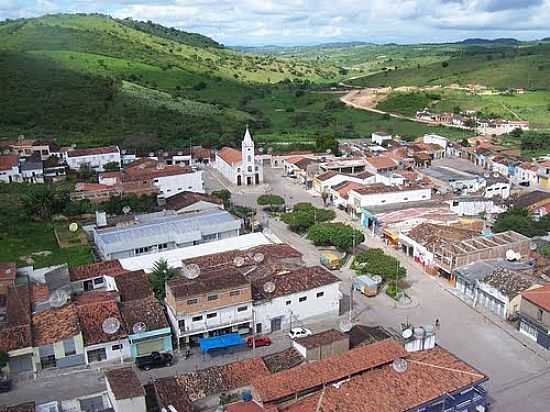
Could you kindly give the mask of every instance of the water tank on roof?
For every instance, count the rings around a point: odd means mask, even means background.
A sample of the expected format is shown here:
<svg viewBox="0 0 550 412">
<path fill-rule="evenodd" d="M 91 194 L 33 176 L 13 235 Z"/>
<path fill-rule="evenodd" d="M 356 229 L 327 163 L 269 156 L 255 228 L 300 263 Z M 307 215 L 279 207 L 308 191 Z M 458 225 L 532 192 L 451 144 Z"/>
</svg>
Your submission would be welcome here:
<svg viewBox="0 0 550 412">
<path fill-rule="evenodd" d="M 241 393 L 241 399 L 244 401 L 252 401 L 253 398 L 252 394 L 250 390 L 243 390 Z"/>
</svg>

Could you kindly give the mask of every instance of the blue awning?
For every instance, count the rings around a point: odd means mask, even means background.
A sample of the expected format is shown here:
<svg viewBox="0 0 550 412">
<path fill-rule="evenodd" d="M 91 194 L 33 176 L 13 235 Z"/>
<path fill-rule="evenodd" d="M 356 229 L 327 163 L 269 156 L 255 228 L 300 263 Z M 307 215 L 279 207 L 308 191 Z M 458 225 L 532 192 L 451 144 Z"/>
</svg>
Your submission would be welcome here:
<svg viewBox="0 0 550 412">
<path fill-rule="evenodd" d="M 212 349 L 220 348 L 224 348 L 234 346 L 242 345 L 245 343 L 244 340 L 239 333 L 232 333 L 208 338 L 200 338 L 199 341 L 201 352 L 207 352 Z"/>
</svg>

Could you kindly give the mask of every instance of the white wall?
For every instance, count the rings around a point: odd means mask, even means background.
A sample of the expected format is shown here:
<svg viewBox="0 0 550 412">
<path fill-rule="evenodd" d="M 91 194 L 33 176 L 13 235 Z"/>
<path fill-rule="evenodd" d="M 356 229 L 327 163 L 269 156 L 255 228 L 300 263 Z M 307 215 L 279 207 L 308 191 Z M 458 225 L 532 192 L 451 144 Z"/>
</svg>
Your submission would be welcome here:
<svg viewBox="0 0 550 412">
<path fill-rule="evenodd" d="M 117 162 L 121 165 L 121 158 L 119 152 L 115 153 L 102 154 L 86 156 L 73 157 L 69 157 L 69 151 L 65 156 L 65 160 L 69 168 L 75 170 L 79 170 L 81 166 L 85 164 L 98 171 L 104 171 L 103 167 L 106 163 Z"/>
<path fill-rule="evenodd" d="M 375 193 L 366 195 L 362 195 L 352 190 L 349 193 L 349 203 L 353 208 L 385 205 L 399 203 L 403 203 L 427 200 L 431 199 L 431 188 L 423 188 L 419 189 L 408 190 L 380 193 Z"/>
<path fill-rule="evenodd" d="M 489 199 L 498 196 L 502 197 L 502 199 L 506 199 L 509 198 L 510 194 L 510 183 L 506 183 L 502 182 L 504 183 L 496 183 L 492 185 L 486 187 L 484 197 Z"/>
<path fill-rule="evenodd" d="M 154 186 L 160 189 L 159 197 L 168 197 L 184 191 L 188 191 L 204 193 L 203 180 L 202 171 L 195 171 L 192 173 L 184 173 L 177 175 L 159 177 L 154 179 Z"/>
<path fill-rule="evenodd" d="M 240 162 L 234 166 L 231 165 L 223 160 L 217 153 L 214 164 L 214 168 L 218 170 L 223 176 L 233 184 L 237 184 L 237 169 L 242 167 L 241 166 Z"/>
<path fill-rule="evenodd" d="M 473 216 L 478 215 L 483 212 L 488 213 L 495 213 L 500 209 L 495 209 L 494 202 L 490 200 L 471 200 L 471 201 L 456 199 L 458 200 L 451 200 L 447 202 L 449 205 L 450 210 L 456 213 L 461 216 Z"/>
<path fill-rule="evenodd" d="M 86 365 L 90 363 L 88 359 L 88 351 L 102 348 L 106 348 L 106 355 L 107 357 L 105 361 L 109 361 L 118 360 L 120 363 L 120 358 L 121 350 L 112 350 L 112 346 L 120 344 L 118 340 L 114 340 L 114 341 L 106 343 L 102 343 L 94 345 L 84 346 L 85 358 Z M 120 339 L 120 343 L 122 346 L 122 355 L 124 359 L 132 357 L 129 346 L 129 342 L 127 338 Z M 92 364 L 96 363 L 99 364 L 102 362 L 92 362 Z"/>
<path fill-rule="evenodd" d="M 446 149 L 448 144 L 448 139 L 442 136 L 437 135 L 433 134 L 425 134 L 423 138 L 423 142 L 426 144 L 436 144 L 440 146 L 444 149 Z"/>
<path fill-rule="evenodd" d="M 378 145 L 382 145 L 384 141 L 391 140 L 393 136 L 389 135 L 383 135 L 375 133 L 372 133 L 371 138 L 372 142 L 378 144 Z"/>
<path fill-rule="evenodd" d="M 15 166 L 10 169 L 0 171 L 0 182 L 10 183 L 10 181 L 13 182 L 17 182 L 21 181 L 21 176 L 19 172 L 19 166 Z"/>
<path fill-rule="evenodd" d="M 434 255 L 425 247 L 403 233 L 399 235 L 400 243 L 413 247 L 413 258 L 419 258 L 422 263 L 429 265 L 433 264 L 434 260 Z"/>
<path fill-rule="evenodd" d="M 271 333 L 271 319 L 282 317 L 282 329 L 288 329 L 291 323 L 293 327 L 304 326 L 303 322 L 315 317 L 322 317 L 327 320 L 337 317 L 339 312 L 339 282 L 332 284 L 302 292 L 279 297 L 269 301 L 256 302 L 254 306 L 255 323 L 254 328 L 258 323 L 262 323 L 262 333 Z M 307 301 L 299 302 L 299 297 L 307 297 Z M 320 292 L 324 292 L 323 296 L 318 298 L 315 296 Z M 287 300 L 291 302 L 289 305 L 286 304 Z M 292 315 L 292 323 L 290 321 Z"/>
</svg>

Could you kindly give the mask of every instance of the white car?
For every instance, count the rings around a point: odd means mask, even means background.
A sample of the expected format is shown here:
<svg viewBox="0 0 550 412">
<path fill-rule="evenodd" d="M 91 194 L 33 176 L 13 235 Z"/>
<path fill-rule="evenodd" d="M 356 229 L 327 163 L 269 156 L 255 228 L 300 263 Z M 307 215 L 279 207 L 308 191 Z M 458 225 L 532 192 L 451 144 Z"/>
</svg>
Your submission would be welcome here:
<svg viewBox="0 0 550 412">
<path fill-rule="evenodd" d="M 311 330 L 304 328 L 299 327 L 297 328 L 292 328 L 289 333 L 288 335 L 292 340 L 299 338 L 306 337 L 312 335 L 312 334 Z"/>
</svg>

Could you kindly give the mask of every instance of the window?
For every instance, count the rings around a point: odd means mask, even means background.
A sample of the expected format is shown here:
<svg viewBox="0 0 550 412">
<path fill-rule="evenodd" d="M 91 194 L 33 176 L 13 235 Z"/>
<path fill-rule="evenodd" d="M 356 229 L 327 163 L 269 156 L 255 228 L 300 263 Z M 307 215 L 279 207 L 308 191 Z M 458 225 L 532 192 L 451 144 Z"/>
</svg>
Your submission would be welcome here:
<svg viewBox="0 0 550 412">
<path fill-rule="evenodd" d="M 167 249 L 168 247 L 168 243 L 162 243 L 164 244 L 160 244 L 156 247 L 158 247 L 158 251 L 159 250 Z"/>
<path fill-rule="evenodd" d="M 252 166 L 248 166 L 247 170 L 248 168 L 248 172 L 252 172 L 253 168 L 252 170 Z"/>
<path fill-rule="evenodd" d="M 299 302 L 303 302 L 307 300 L 307 296 L 304 296 L 299 298 Z"/>
<path fill-rule="evenodd" d="M 107 357 L 105 348 L 102 348 L 98 349 L 87 351 L 88 362 L 93 362 L 105 360 Z"/>
<path fill-rule="evenodd" d="M 242 307 L 238 307 L 237 310 L 239 312 L 243 312 L 247 310 L 248 308 L 248 306 L 240 306 Z"/>
<path fill-rule="evenodd" d="M 185 320 L 183 319 L 178 321 L 178 326 L 180 330 L 185 330 Z"/>
<path fill-rule="evenodd" d="M 211 319 L 217 317 L 217 313 L 213 312 L 215 313 L 211 313 L 207 314 L 207 319 Z"/>
<path fill-rule="evenodd" d="M 542 321 L 543 314 L 543 310 L 541 309 L 538 310 L 537 319 L 538 321 Z"/>
<path fill-rule="evenodd" d="M 208 297 L 208 301 L 213 301 L 218 299 L 218 295 L 209 295 Z"/>
<path fill-rule="evenodd" d="M 324 296 L 324 292 L 318 292 L 316 295 L 317 298 L 323 297 Z"/>
<path fill-rule="evenodd" d="M 103 280 L 104 281 L 102 277 L 98 278 L 95 278 L 93 281 L 94 285 L 98 285 L 103 284 Z"/>
<path fill-rule="evenodd" d="M 291 300 L 287 300 L 286 303 L 286 305 L 289 305 L 293 302 Z"/>
<path fill-rule="evenodd" d="M 41 366 L 42 369 L 51 368 L 57 367 L 56 366 L 56 360 L 55 355 L 51 355 L 47 356 L 44 356 L 40 358 Z"/>
<path fill-rule="evenodd" d="M 121 350 L 122 348 L 122 344 L 115 344 L 117 345 L 112 345 L 112 350 L 114 351 Z"/>
<path fill-rule="evenodd" d="M 188 299 L 187 302 L 188 305 L 192 305 L 198 303 L 198 298 L 194 298 L 196 299 Z"/>
<path fill-rule="evenodd" d="M 195 322 L 201 321 L 203 318 L 203 316 L 201 315 L 197 316 L 192 317 L 192 321 Z"/>
<path fill-rule="evenodd" d="M 236 291 L 231 291 L 230 294 L 230 296 L 236 296 L 240 295 L 240 290 L 234 290 Z"/>
<path fill-rule="evenodd" d="M 65 356 L 71 356 L 76 354 L 75 344 L 74 343 L 74 339 L 72 338 L 70 338 L 63 341 L 64 350 Z"/>
<path fill-rule="evenodd" d="M 408 197 L 406 197 L 402 200 L 407 201 L 408 201 Z"/>
</svg>

